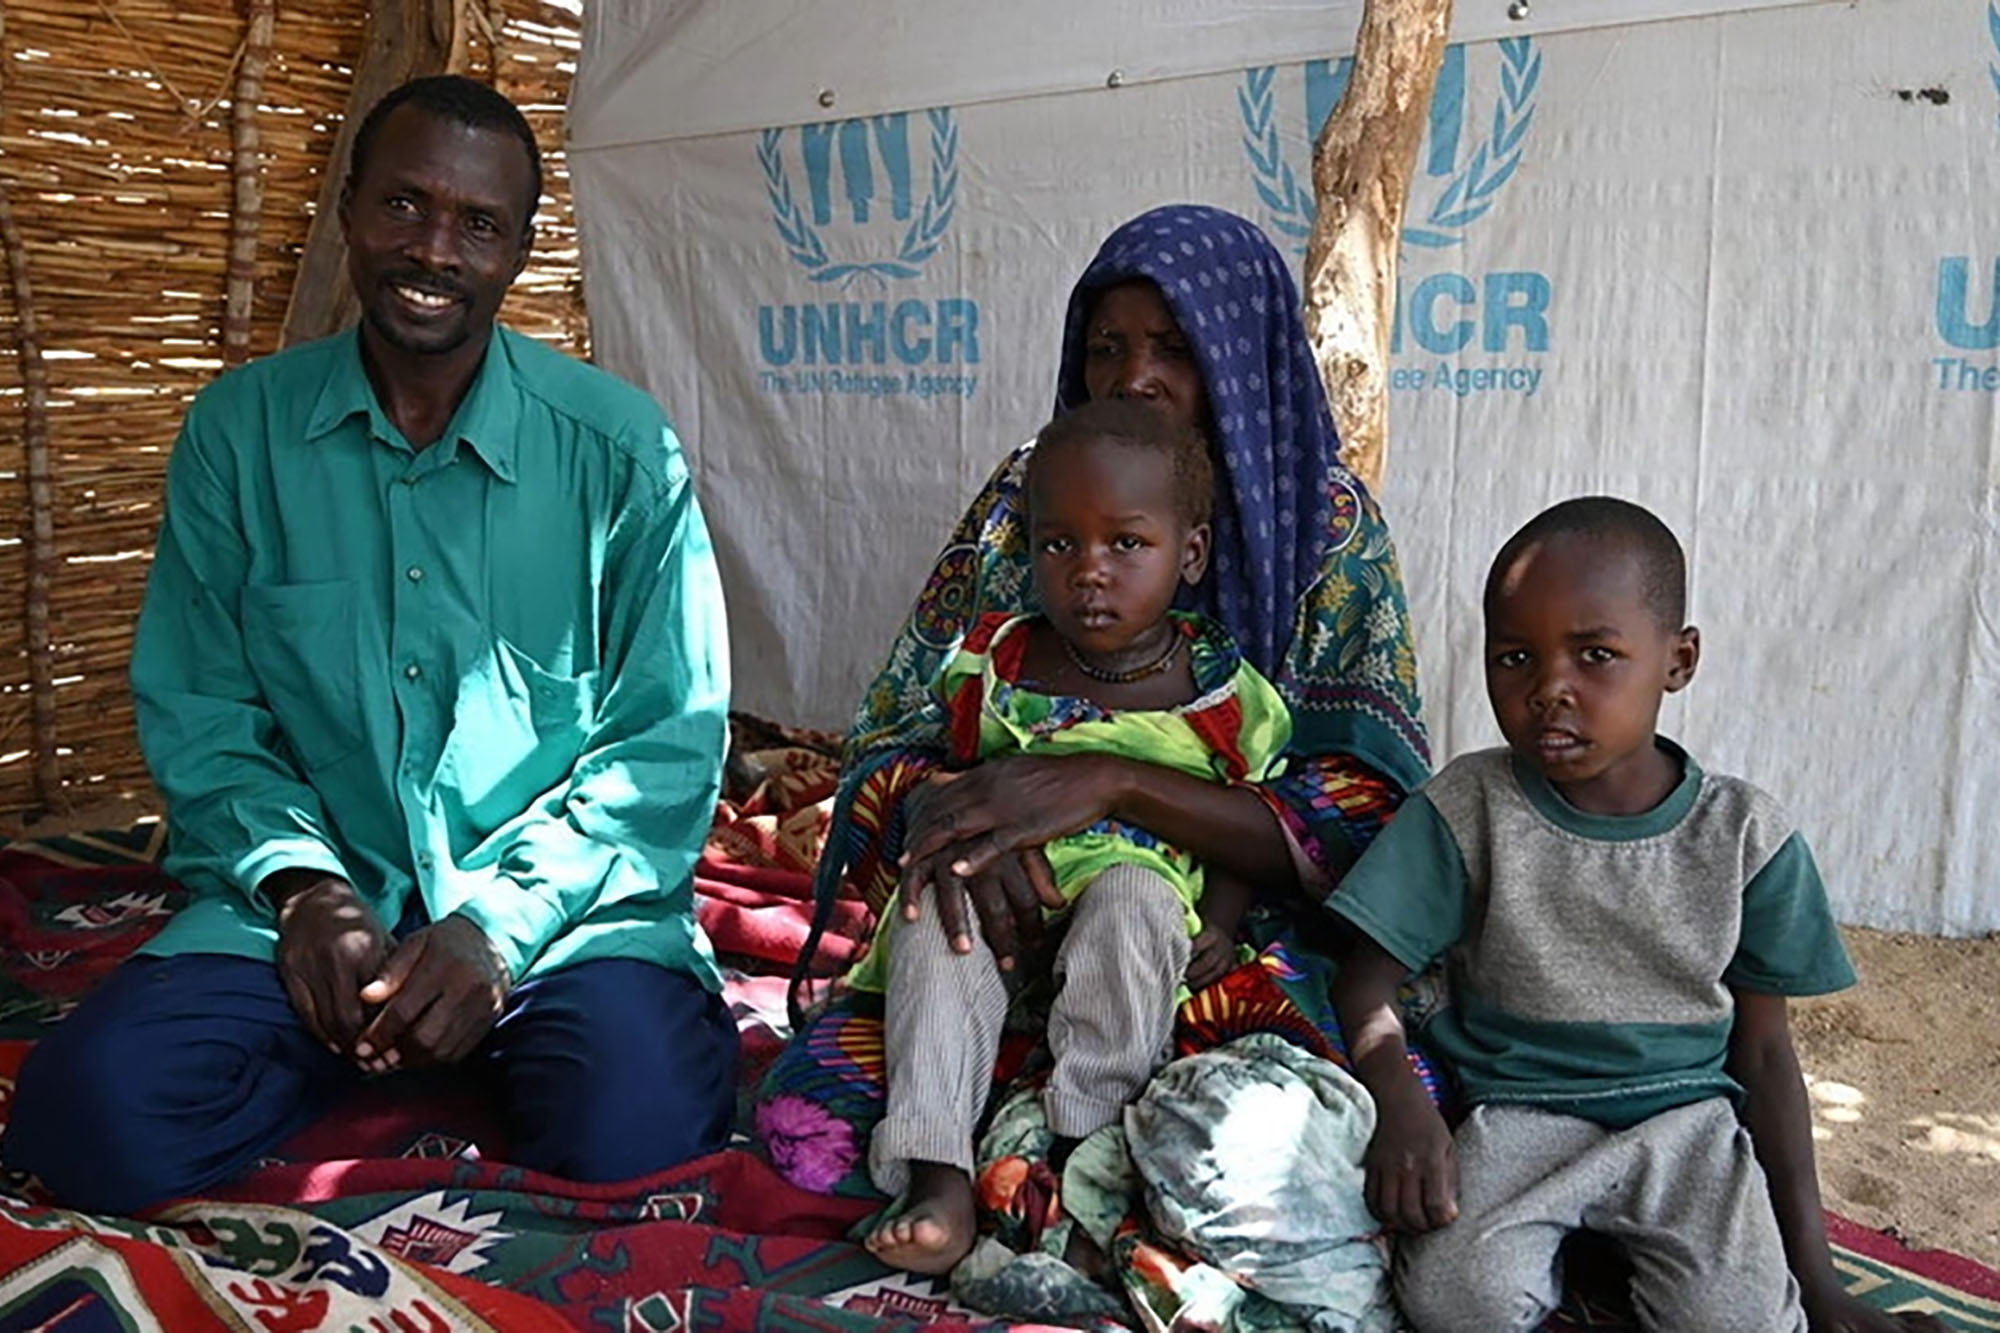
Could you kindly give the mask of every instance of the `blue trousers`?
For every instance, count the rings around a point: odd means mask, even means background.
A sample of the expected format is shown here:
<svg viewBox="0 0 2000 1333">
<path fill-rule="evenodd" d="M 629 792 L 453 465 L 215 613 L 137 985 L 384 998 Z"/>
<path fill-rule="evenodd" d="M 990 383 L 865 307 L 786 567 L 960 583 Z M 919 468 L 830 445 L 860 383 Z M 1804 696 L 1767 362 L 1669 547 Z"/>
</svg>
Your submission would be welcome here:
<svg viewBox="0 0 2000 1333">
<path fill-rule="evenodd" d="M 0 1156 L 8 1168 L 35 1173 L 65 1204 L 89 1211 L 125 1215 L 172 1198 L 195 1194 L 244 1170 L 325 1112 L 363 1076 L 352 1062 L 330 1053 L 301 1025 L 273 965 L 226 955 L 190 954 L 128 961 L 38 1044 L 20 1072 Z M 489 1077 L 505 1106 L 512 1163 L 578 1181 L 618 1181 L 652 1173 L 722 1147 L 733 1120 L 737 1036 L 725 1003 L 690 977 L 634 959 L 587 961 L 516 986 L 496 1026 L 464 1067 Z"/>
</svg>

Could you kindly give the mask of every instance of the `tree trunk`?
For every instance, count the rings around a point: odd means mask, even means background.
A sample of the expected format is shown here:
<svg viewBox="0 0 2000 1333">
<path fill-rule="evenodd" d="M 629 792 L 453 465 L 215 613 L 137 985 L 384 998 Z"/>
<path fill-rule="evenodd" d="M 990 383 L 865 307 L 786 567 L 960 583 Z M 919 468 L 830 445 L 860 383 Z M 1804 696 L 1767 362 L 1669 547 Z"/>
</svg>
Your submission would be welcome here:
<svg viewBox="0 0 2000 1333">
<path fill-rule="evenodd" d="M 346 248 L 337 213 L 346 180 L 353 137 L 362 118 L 383 95 L 411 78 L 445 72 L 451 60 L 457 7 L 454 0 L 377 0 L 371 7 L 362 56 L 357 66 L 341 127 L 331 150 L 286 315 L 282 341 L 286 346 L 328 335 L 353 322 L 359 309 L 346 275 Z"/>
<path fill-rule="evenodd" d="M 1379 485 L 1386 459 L 1390 338 L 1396 290 L 1399 240 L 1410 181 L 1449 31 L 1452 0 L 1366 0 L 1351 73 L 1341 101 L 1321 132 L 1314 149 L 1313 176 L 1317 213 L 1306 256 L 1306 329 L 1324 381 L 1348 466 L 1371 488 Z"/>
</svg>

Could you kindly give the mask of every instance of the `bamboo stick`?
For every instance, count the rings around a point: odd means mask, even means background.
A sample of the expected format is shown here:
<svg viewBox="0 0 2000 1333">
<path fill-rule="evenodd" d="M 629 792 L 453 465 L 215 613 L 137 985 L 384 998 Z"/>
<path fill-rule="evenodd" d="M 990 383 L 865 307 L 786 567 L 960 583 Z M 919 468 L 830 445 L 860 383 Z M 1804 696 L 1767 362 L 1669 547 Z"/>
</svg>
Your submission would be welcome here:
<svg viewBox="0 0 2000 1333">
<path fill-rule="evenodd" d="M 235 190 L 228 260 L 223 340 L 224 363 L 233 367 L 246 361 L 250 355 L 252 308 L 256 286 L 259 231 L 264 203 L 263 185 L 259 171 L 258 104 L 271 55 L 275 17 L 275 0 L 247 0 L 247 28 L 232 110 Z"/>
<path fill-rule="evenodd" d="M 10 198 L 4 183 L 0 183 L 0 247 L 4 247 L 12 281 L 20 373 L 25 389 L 23 419 L 29 512 L 28 571 L 25 623 L 31 706 L 31 726 L 36 800 L 44 810 L 61 811 L 65 806 L 57 739 L 58 733 L 49 627 L 49 602 L 55 562 L 52 473 L 50 466 L 47 375 L 39 344 L 32 282 Z"/>
<path fill-rule="evenodd" d="M 35 299 L 29 264 L 6 185 L 0 181 L 0 246 L 6 253 L 14 297 L 18 365 L 23 387 L 23 433 L 29 510 L 25 622 L 35 797 L 43 810 L 58 812 L 66 808 L 60 759 L 48 608 L 56 558 L 54 526 L 54 481 L 50 464 L 47 371 L 41 352 Z M 0 12 L 0 68 L 5 65 L 4 12 Z"/>
</svg>

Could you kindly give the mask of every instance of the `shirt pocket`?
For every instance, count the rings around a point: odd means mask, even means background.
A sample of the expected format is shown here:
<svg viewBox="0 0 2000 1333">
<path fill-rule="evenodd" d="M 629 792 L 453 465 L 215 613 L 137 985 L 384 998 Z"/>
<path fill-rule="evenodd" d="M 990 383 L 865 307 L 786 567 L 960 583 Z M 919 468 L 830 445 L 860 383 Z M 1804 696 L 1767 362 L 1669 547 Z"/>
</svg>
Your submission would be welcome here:
<svg viewBox="0 0 2000 1333">
<path fill-rule="evenodd" d="M 246 586 L 242 591 L 241 616 L 246 658 L 286 742 L 298 762 L 308 771 L 322 770 L 352 755 L 366 741 L 359 705 L 357 615 L 354 584 L 348 580 L 298 584 Z"/>
<path fill-rule="evenodd" d="M 579 748 L 594 719 L 598 673 L 593 671 L 571 676 L 553 672 L 505 639 L 495 636 L 501 671 L 519 708 L 524 703 L 528 727 L 538 747 L 545 743 L 561 744 L 566 738 L 572 739 Z"/>
<path fill-rule="evenodd" d="M 494 636 L 483 666 L 471 672 L 461 687 L 441 773 L 476 827 L 491 829 L 521 814 L 536 797 L 561 785 L 573 771 L 594 725 L 598 672 L 566 676 L 549 670 L 505 639 Z"/>
</svg>

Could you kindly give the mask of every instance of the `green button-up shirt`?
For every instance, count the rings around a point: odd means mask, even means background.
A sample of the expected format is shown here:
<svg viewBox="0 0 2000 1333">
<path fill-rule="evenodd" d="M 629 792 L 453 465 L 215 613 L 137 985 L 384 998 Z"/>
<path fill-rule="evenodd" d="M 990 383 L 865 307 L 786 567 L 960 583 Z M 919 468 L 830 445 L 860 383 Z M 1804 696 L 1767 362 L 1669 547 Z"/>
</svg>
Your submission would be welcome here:
<svg viewBox="0 0 2000 1333">
<path fill-rule="evenodd" d="M 221 378 L 194 400 L 168 467 L 165 517 L 131 666 L 141 747 L 170 812 L 168 870 L 192 888 L 192 901 L 150 948 L 274 957 L 275 917 L 256 886 L 279 868 L 308 867 L 345 875 L 392 928 L 417 896 L 431 920 L 460 912 L 485 930 L 517 978 L 597 957 L 641 957 L 720 985 L 712 954 L 692 915 L 691 874 L 713 814 L 725 741 L 728 657 L 723 602 L 710 543 L 677 441 L 654 402 L 640 391 L 512 332 L 497 328 L 479 373 L 442 438 L 420 451 L 407 442 L 375 399 L 352 331 L 256 362 Z"/>
</svg>

